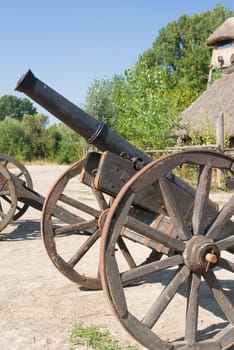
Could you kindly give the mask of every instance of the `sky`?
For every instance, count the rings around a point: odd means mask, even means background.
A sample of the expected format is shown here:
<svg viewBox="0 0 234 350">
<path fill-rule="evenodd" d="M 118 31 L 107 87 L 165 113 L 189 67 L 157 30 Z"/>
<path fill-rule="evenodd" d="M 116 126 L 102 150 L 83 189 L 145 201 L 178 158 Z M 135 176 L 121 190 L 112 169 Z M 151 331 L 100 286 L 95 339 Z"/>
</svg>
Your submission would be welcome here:
<svg viewBox="0 0 234 350">
<path fill-rule="evenodd" d="M 0 73 L 0 97 L 6 94 L 14 95 L 23 98 L 27 96 L 22 93 L 16 92 L 15 87 L 20 77 L 30 68 L 36 77 L 80 107 L 84 104 L 87 91 L 95 79 L 110 78 L 116 74 L 123 74 L 125 69 L 132 67 L 143 52 L 151 47 L 161 28 L 165 27 L 169 22 L 178 20 L 181 15 L 185 14 L 190 16 L 206 11 L 212 11 L 216 5 L 220 3 L 227 9 L 234 11 L 234 0 L 228 0 L 128 0 L 0 0 L 0 36 L 1 40 Z M 38 112 L 49 116 L 50 125 L 59 121 L 38 105 L 32 101 Z"/>
</svg>

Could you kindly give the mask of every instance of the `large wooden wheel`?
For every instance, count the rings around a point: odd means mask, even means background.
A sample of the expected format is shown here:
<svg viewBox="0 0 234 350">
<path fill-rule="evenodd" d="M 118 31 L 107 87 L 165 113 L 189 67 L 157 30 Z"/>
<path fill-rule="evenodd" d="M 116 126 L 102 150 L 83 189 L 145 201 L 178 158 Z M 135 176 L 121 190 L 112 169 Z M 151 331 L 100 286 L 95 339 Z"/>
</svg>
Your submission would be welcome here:
<svg viewBox="0 0 234 350">
<path fill-rule="evenodd" d="M 113 200 L 113 197 L 105 195 L 94 187 L 90 187 L 81 183 L 80 179 L 83 175 L 83 169 L 85 162 L 85 158 L 74 164 L 65 171 L 57 180 L 50 190 L 46 197 L 43 207 L 41 218 L 41 228 L 42 236 L 46 250 L 50 258 L 56 267 L 61 273 L 81 287 L 92 289 L 101 289 L 101 283 L 99 275 L 99 261 L 100 239 L 103 223 L 108 212 L 110 204 Z M 135 258 L 131 252 L 132 240 L 141 242 L 142 237 L 132 235 L 130 231 L 127 237 L 120 237 L 118 241 L 118 249 L 120 258 L 126 269 L 133 268 L 140 264 L 157 259 L 161 258 L 161 253 L 158 253 L 149 246 L 144 248 L 144 253 L 139 257 Z"/>
<path fill-rule="evenodd" d="M 31 190 L 33 189 L 33 185 L 31 177 L 28 171 L 24 165 L 12 157 L 6 154 L 2 153 L 0 153 L 0 161 L 3 166 L 8 169 L 8 170 L 13 176 L 13 181 L 15 177 L 20 180 L 20 182 L 24 184 L 24 185 Z M 17 220 L 25 213 L 29 206 L 28 204 L 18 202 L 16 208 L 13 218 L 13 220 Z M 11 201 L 11 197 L 7 197 L 9 201 Z M 17 186 L 16 183 L 15 186 Z"/>
<path fill-rule="evenodd" d="M 10 173 L 4 165 L 0 163 L 0 231 L 2 231 L 10 222 L 13 218 L 16 210 L 17 204 L 17 195 L 15 186 L 12 177 Z"/>
<path fill-rule="evenodd" d="M 223 169 L 233 175 L 234 163 L 232 159 L 214 152 L 198 152 L 184 152 L 161 158 L 149 164 L 133 177 L 122 189 L 112 204 L 103 229 L 100 259 L 102 284 L 111 306 L 120 322 L 129 333 L 146 348 L 153 350 L 179 349 L 208 350 L 229 349 L 234 343 L 234 283 L 233 279 L 234 265 L 233 255 L 234 245 L 234 225 L 232 218 L 234 211 L 234 196 L 232 196 L 220 210 L 211 201 L 212 174 L 218 169 Z M 124 271 L 118 260 L 116 248 L 118 240 L 126 228 L 168 248 L 168 254 L 164 254 L 161 260 L 149 263 L 131 270 Z M 140 196 L 150 185 L 153 193 L 159 184 L 165 209 L 176 232 L 176 236 L 169 236 L 163 231 L 156 229 L 131 216 L 131 211 L 134 206 L 135 198 Z M 185 205 L 191 208 L 191 221 L 184 217 L 180 207 L 184 197 L 177 197 L 177 186 L 187 188 L 186 180 L 180 181 L 181 168 L 184 164 L 191 169 L 196 180 L 193 186 L 194 199 Z M 128 288 L 123 288 L 123 284 L 137 278 L 149 278 L 149 284 Z M 207 215 L 211 211 L 217 215 Z"/>
</svg>

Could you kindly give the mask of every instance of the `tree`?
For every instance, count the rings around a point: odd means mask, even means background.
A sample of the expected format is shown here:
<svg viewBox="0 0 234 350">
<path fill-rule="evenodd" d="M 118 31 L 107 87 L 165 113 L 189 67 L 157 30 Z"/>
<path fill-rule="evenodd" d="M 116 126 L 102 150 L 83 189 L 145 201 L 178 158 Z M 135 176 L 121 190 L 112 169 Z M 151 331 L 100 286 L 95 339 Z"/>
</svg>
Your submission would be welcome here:
<svg viewBox="0 0 234 350">
<path fill-rule="evenodd" d="M 53 161 L 54 160 L 56 159 L 56 155 L 59 153 L 60 149 L 60 145 L 62 140 L 62 136 L 60 132 L 59 131 L 59 126 L 54 124 L 47 128 L 48 143 L 47 145 L 48 149 L 48 158 Z"/>
<path fill-rule="evenodd" d="M 208 76 L 211 53 L 211 49 L 206 46 L 205 43 L 210 34 L 228 18 L 234 14 L 233 12 L 224 8 L 220 3 L 213 10 L 191 16 L 183 15 L 176 21 L 171 22 L 165 27 L 160 30 L 158 35 L 153 43 L 152 47 L 140 56 L 139 61 L 143 60 L 147 63 L 149 67 L 161 67 L 166 68 L 169 72 L 177 75 L 179 84 L 185 89 L 189 89 L 193 90 L 195 97 L 205 89 L 207 85 Z"/>
<path fill-rule="evenodd" d="M 114 81 L 117 77 L 110 78 L 105 78 L 101 80 L 96 79 L 91 85 L 88 89 L 86 100 L 84 107 L 85 111 L 100 121 L 104 122 L 109 127 L 114 128 L 116 123 L 117 117 L 116 111 L 113 104 L 113 97 Z"/>
<path fill-rule="evenodd" d="M 61 139 L 60 139 L 57 150 L 55 156 L 56 161 L 61 164 L 64 163 L 70 164 L 82 158 L 83 156 L 83 141 L 81 137 L 79 135 L 64 124 L 59 124 L 57 127 L 57 132 L 56 137 L 58 141 L 58 134 L 60 134 Z"/>
<path fill-rule="evenodd" d="M 138 147 L 145 149 L 150 148 L 161 148 L 172 145 L 175 141 L 173 137 L 174 129 L 178 127 L 178 117 L 182 111 L 190 105 L 207 86 L 211 50 L 204 44 L 208 37 L 232 12 L 224 9 L 222 5 L 218 5 L 213 11 L 191 16 L 183 15 L 176 21 L 170 22 L 166 27 L 161 29 L 151 48 L 142 54 L 134 67 L 125 71 L 125 77 L 120 78 L 115 86 L 115 107 L 118 113 L 117 131 Z"/>
<path fill-rule="evenodd" d="M 28 160 L 32 160 L 32 149 L 31 136 L 27 134 L 24 127 L 21 122 L 13 118 L 7 118 L 3 120 L 5 121 L 0 121 L 0 132 L 1 136 L 0 141 L 0 148 L 2 153 L 5 153 L 17 159 Z"/>
<path fill-rule="evenodd" d="M 166 69 L 149 68 L 146 62 L 142 60 L 139 64 L 131 69 L 126 70 L 124 77 L 115 80 L 115 96 L 114 100 L 116 109 L 118 113 L 117 132 L 127 139 L 136 146 L 143 149 L 160 148 L 170 145 L 173 141 L 172 134 L 172 130 L 175 126 L 174 124 L 176 115 L 173 111 L 173 104 L 172 99 L 173 87 L 176 82 L 173 75 L 170 75 Z"/>
<path fill-rule="evenodd" d="M 33 105 L 27 98 L 17 98 L 16 96 L 10 95 L 5 95 L 0 98 L 0 120 L 4 120 L 7 117 L 11 117 L 20 120 L 22 120 L 24 115 L 26 114 L 35 115 L 37 112 L 36 108 Z"/>
<path fill-rule="evenodd" d="M 22 127 L 23 125 L 25 131 L 30 138 L 31 136 L 31 145 L 32 143 L 31 150 L 32 153 L 31 158 L 34 159 L 41 159 L 46 158 L 48 154 L 48 150 L 47 145 L 48 143 L 46 129 L 46 125 L 48 122 L 48 117 L 42 114 L 31 115 L 25 114 L 22 121 Z"/>
</svg>

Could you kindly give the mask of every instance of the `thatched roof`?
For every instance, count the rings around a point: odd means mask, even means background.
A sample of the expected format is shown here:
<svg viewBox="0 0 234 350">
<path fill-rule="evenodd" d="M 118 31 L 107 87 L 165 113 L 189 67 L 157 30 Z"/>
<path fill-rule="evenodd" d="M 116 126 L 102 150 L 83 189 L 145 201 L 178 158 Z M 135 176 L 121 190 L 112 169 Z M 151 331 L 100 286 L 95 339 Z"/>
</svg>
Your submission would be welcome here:
<svg viewBox="0 0 234 350">
<path fill-rule="evenodd" d="M 234 17 L 230 17 L 208 37 L 206 43 L 208 46 L 212 46 L 224 44 L 228 43 L 234 40 Z"/>
<path fill-rule="evenodd" d="M 181 114 L 182 121 L 182 125 L 185 129 L 184 134 L 188 134 L 192 135 L 194 132 L 198 135 L 204 135 L 205 129 L 206 127 L 215 134 L 216 122 L 217 116 L 222 112 L 224 116 L 224 125 L 226 134 L 232 137 L 234 136 L 234 65 L 226 69 L 226 73 L 227 74 L 223 73 L 222 77 L 217 80 L 196 100 Z"/>
</svg>

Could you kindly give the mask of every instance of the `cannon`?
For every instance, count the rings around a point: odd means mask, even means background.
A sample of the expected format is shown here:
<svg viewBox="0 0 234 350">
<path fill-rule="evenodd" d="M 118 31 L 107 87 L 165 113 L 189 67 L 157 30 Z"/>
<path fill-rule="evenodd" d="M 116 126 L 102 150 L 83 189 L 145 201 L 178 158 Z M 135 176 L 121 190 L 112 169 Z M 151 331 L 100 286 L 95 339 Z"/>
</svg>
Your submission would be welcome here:
<svg viewBox="0 0 234 350">
<path fill-rule="evenodd" d="M 212 200 L 212 175 L 218 168 L 233 175 L 234 169 L 233 159 L 217 152 L 200 151 L 182 152 L 153 160 L 115 133 L 60 95 L 34 76 L 29 70 L 18 82 L 16 90 L 23 92 L 98 148 L 98 152 L 91 152 L 83 159 L 74 164 L 55 182 L 45 200 L 42 211 L 41 224 L 42 235 L 46 250 L 55 266 L 66 276 L 83 287 L 94 289 L 102 287 L 115 314 L 123 326 L 136 340 L 149 349 L 171 350 L 178 349 L 207 349 L 218 350 L 230 348 L 234 341 L 233 274 L 234 268 L 233 258 L 234 240 L 233 232 L 234 196 L 221 208 Z M 167 326 L 163 324 L 163 316 L 181 293 L 185 296 L 186 304 L 183 310 L 185 319 L 183 335 L 161 335 L 161 330 Z M 204 295 L 204 289 L 216 302 L 224 320 L 221 328 L 217 322 L 203 330 L 199 312 L 199 306 Z M 82 264 L 84 258 L 99 241 L 100 253 L 96 262 L 97 272 L 95 277 L 80 273 L 80 269 L 86 269 L 90 262 Z M 153 300 L 147 300 L 147 293 L 140 294 L 139 299 L 132 300 L 131 288 L 137 288 L 147 281 L 154 281 L 155 293 Z M 70 183 L 78 179 L 80 184 L 90 189 L 96 200 L 96 205 L 84 203 L 77 184 L 77 191 L 71 191 Z M 71 222 L 61 215 L 57 221 L 56 208 L 66 208 L 66 212 L 71 211 L 75 221 Z M 183 176 L 181 169 L 184 165 L 193 170 L 193 180 L 187 179 Z M 63 251 L 68 237 L 74 240 L 74 252 Z M 139 314 L 138 304 L 145 302 L 145 314 Z M 159 290 L 160 281 L 164 281 L 165 286 Z M 229 276 L 227 285 L 223 281 L 224 276 Z M 85 239 L 80 243 L 81 235 Z"/>
<path fill-rule="evenodd" d="M 16 90 L 23 92 L 87 140 L 98 148 L 99 152 L 90 152 L 86 158 L 72 165 L 56 182 L 52 187 L 46 198 L 42 211 L 41 227 L 42 235 L 46 250 L 53 263 L 64 275 L 81 286 L 90 289 L 97 289 L 101 288 L 99 272 L 93 277 L 80 270 L 81 266 L 87 267 L 91 261 L 85 263 L 84 259 L 88 259 L 88 252 L 99 244 L 100 233 L 111 203 L 125 183 L 140 169 L 153 160 L 151 158 L 111 130 L 103 123 L 96 120 L 35 77 L 30 70 L 17 82 Z M 124 238 L 120 237 L 118 241 L 119 248 L 130 269 L 155 259 L 160 259 L 163 252 L 164 247 L 155 248 L 155 244 L 149 240 L 146 241 L 144 236 L 127 231 Z M 173 235 L 173 228 L 168 218 L 163 212 L 163 200 L 158 186 L 154 195 L 157 201 L 157 207 L 152 208 L 151 204 L 152 188 L 149 187 L 143 197 L 138 198 L 132 214 L 148 223 L 154 222 L 154 226 Z M 178 196 L 182 196 L 186 201 L 181 203 L 181 209 L 189 221 L 190 211 L 187 202 L 191 202 L 194 195 L 194 190 L 184 182 L 182 187 L 181 180 L 173 175 L 167 173 L 167 179 L 172 185 Z M 85 191 L 90 188 L 96 201 L 95 205 L 86 205 L 82 199 L 82 190 L 76 195 L 71 192 L 71 182 L 75 181 L 79 177 L 81 183 L 85 185 Z M 147 247 L 145 255 L 140 261 L 136 262 L 125 241 L 127 235 L 129 240 L 143 244 Z M 64 207 L 78 217 L 76 225 L 65 220 L 59 223 L 53 212 L 55 206 Z M 79 247 L 74 243 L 75 250 L 72 256 L 67 256 L 63 249 L 62 238 L 67 237 L 71 240 L 76 236 L 83 237 L 83 241 L 79 243 Z M 216 212 L 211 204 L 208 209 L 208 215 L 214 216 Z M 141 207 L 143 202 L 146 207 Z M 158 220 L 154 219 L 159 216 Z"/>
</svg>

